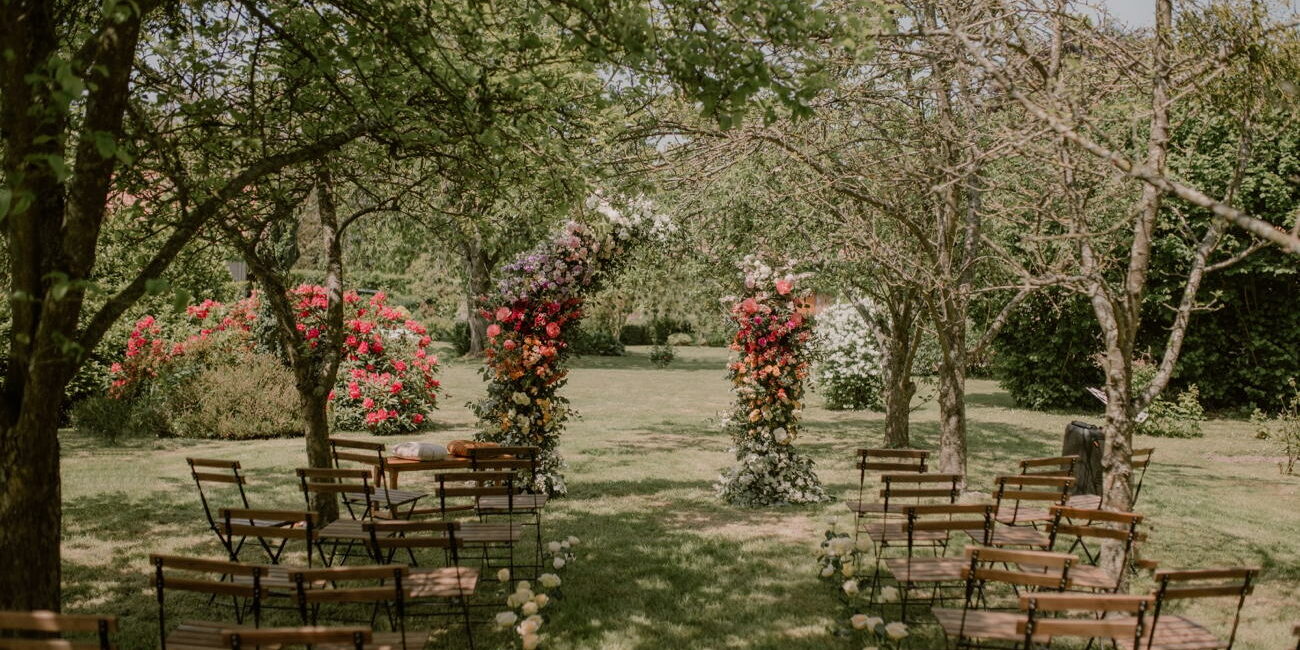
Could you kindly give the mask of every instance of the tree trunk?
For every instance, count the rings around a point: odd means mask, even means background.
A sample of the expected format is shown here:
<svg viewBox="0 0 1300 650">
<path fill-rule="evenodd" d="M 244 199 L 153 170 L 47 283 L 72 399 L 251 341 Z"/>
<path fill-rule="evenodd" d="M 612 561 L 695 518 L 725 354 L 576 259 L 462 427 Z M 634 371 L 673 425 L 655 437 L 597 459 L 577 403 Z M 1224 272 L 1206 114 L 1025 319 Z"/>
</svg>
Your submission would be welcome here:
<svg viewBox="0 0 1300 650">
<path fill-rule="evenodd" d="M 911 401 L 915 393 L 916 387 L 911 376 L 912 362 L 914 358 L 913 332 L 904 330 L 898 325 L 891 323 L 891 332 L 884 354 L 884 402 L 886 419 L 885 438 L 885 446 L 889 448 L 906 448 L 910 446 L 910 423 Z"/>
<path fill-rule="evenodd" d="M 462 260 L 466 276 L 466 306 L 470 335 L 470 345 L 466 356 L 481 356 L 485 350 L 487 322 L 480 314 L 479 298 L 491 292 L 491 278 L 492 262 L 481 248 L 481 242 L 475 238 L 466 240 L 462 247 Z"/>
<path fill-rule="evenodd" d="M 941 357 L 938 370 L 939 376 L 938 398 L 940 413 L 940 432 L 938 472 L 965 475 L 967 466 L 967 436 L 964 397 L 966 362 L 965 323 L 940 323 L 936 321 Z"/>
<path fill-rule="evenodd" d="M 328 389 L 322 389 L 313 383 L 309 386 L 304 386 L 300 383 L 298 387 L 300 400 L 303 409 L 305 441 L 309 468 L 327 468 L 333 466 L 329 442 L 330 428 L 328 413 Z M 339 515 L 338 501 L 334 493 L 316 493 L 310 508 L 318 514 L 324 523 L 336 520 Z"/>
<path fill-rule="evenodd" d="M 63 394 L 62 386 L 40 386 L 28 385 L 19 420 L 0 430 L 0 467 L 5 468 L 0 478 L 0 610 L 60 609 L 61 492 L 59 470 L 59 444 L 57 434 L 58 410 Z"/>
</svg>

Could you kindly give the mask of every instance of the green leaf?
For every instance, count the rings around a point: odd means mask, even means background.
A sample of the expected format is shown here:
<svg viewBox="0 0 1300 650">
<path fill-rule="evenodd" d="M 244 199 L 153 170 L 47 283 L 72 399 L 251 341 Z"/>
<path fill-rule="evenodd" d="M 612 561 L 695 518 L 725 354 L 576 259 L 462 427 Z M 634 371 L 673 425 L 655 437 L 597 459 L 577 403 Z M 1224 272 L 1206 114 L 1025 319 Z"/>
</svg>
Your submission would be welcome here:
<svg viewBox="0 0 1300 650">
<path fill-rule="evenodd" d="M 167 291 L 170 287 L 170 283 L 168 280 L 161 278 L 154 278 L 146 281 L 145 285 L 147 294 L 152 295 L 159 295 Z"/>
</svg>

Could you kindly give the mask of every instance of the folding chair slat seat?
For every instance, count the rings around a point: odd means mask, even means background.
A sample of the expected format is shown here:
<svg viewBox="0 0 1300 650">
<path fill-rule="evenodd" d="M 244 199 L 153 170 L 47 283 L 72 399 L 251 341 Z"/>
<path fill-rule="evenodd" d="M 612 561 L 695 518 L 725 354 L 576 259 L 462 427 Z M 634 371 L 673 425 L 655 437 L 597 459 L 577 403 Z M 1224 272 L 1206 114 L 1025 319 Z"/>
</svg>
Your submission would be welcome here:
<svg viewBox="0 0 1300 650">
<path fill-rule="evenodd" d="M 968 640 L 995 641 L 1025 641 L 1027 636 L 1021 626 L 1029 620 L 1028 614 L 1018 611 L 1001 611 L 979 607 L 988 583 L 1007 585 L 1017 589 L 1062 590 L 1068 584 L 1071 570 L 1077 558 L 1069 554 L 1040 551 L 1011 550 L 990 547 L 968 546 L 963 553 L 968 564 L 962 574 L 965 581 L 965 597 L 961 608 L 933 608 L 932 613 L 947 637 L 957 637 L 959 647 Z M 1051 634 L 1036 631 L 1032 636 L 1032 642 L 1048 644 L 1051 640 Z"/>
<path fill-rule="evenodd" d="M 64 614 L 43 610 L 30 611 L 0 611 L 0 632 L 56 634 L 83 634 L 96 636 L 96 641 L 78 641 L 61 638 L 37 638 L 29 639 L 0 637 L 0 648 L 29 648 L 34 650 L 39 648 L 77 650 L 109 650 L 115 647 L 110 637 L 118 631 L 118 619 L 114 616 L 75 614 Z"/>
<path fill-rule="evenodd" d="M 1255 567 L 1230 567 L 1192 570 L 1157 570 L 1155 574 L 1156 586 L 1151 595 L 1154 601 L 1153 614 L 1139 647 L 1132 641 L 1119 640 L 1119 647 L 1146 650 L 1229 650 L 1233 647 L 1242 609 L 1247 596 L 1253 593 L 1254 581 L 1260 570 Z M 1180 615 L 1169 614 L 1164 611 L 1170 601 L 1208 598 L 1236 598 L 1236 606 L 1230 630 L 1225 639 L 1201 623 Z"/>
<path fill-rule="evenodd" d="M 173 650 L 221 648 L 221 630 L 238 629 L 251 629 L 244 623 L 245 600 L 253 618 L 252 629 L 261 623 L 262 603 L 268 587 L 262 583 L 268 572 L 269 566 L 172 555 L 152 554 L 148 557 L 153 568 L 150 582 L 154 586 L 158 609 L 160 648 Z M 206 595 L 212 598 L 227 597 L 231 599 L 236 624 L 196 621 L 183 621 L 174 629 L 168 632 L 167 605 L 169 593 L 184 592 Z"/>
<path fill-rule="evenodd" d="M 924 473 L 928 470 L 926 464 L 930 451 L 913 449 L 858 449 L 856 465 L 860 475 L 858 495 L 856 500 L 847 501 L 848 509 L 858 515 L 880 513 L 885 512 L 886 506 L 883 502 L 868 502 L 865 498 L 866 477 L 869 471 L 895 474 L 910 473 Z"/>
<path fill-rule="evenodd" d="M 1023 474 L 997 477 L 994 498 L 997 505 L 996 519 L 1000 523 L 1012 526 L 1030 525 L 1051 520 L 1051 515 L 1049 509 L 1049 505 L 1064 505 L 1068 499 L 1070 487 L 1075 483 L 1073 477 Z M 1034 505 L 1022 505 L 1022 502 L 1030 502 Z"/>
</svg>

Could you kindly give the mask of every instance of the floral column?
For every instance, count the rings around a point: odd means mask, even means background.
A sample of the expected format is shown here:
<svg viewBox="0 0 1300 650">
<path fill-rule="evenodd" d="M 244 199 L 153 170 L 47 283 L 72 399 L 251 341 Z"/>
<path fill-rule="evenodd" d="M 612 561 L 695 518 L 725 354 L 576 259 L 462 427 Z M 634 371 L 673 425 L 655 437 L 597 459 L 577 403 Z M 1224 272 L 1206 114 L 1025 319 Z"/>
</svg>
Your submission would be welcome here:
<svg viewBox="0 0 1300 650">
<path fill-rule="evenodd" d="M 625 260 L 627 247 L 666 235 L 673 227 L 664 217 L 652 213 L 650 202 L 640 198 L 619 210 L 597 196 L 587 203 L 601 218 L 590 224 L 569 221 L 559 233 L 505 267 L 497 296 L 483 299 L 483 316 L 489 320 L 485 367 L 480 371 L 489 384 L 486 397 L 472 406 L 481 423 L 477 439 L 509 445 L 537 446 L 542 450 L 536 492 L 562 496 L 567 491 L 562 473 L 564 465 L 556 447 L 570 412 L 569 403 L 559 392 L 568 379 L 569 342 L 581 320 L 584 297 L 599 289 L 601 282 Z"/>
<path fill-rule="evenodd" d="M 809 368 L 810 317 L 802 306 L 795 287 L 800 278 L 784 269 L 774 270 L 757 257 L 749 255 L 743 262 L 745 296 L 729 299 L 731 316 L 739 329 L 730 348 L 740 356 L 728 365 L 737 402 L 725 424 L 734 440 L 737 464 L 725 470 L 717 488 L 723 500 L 737 505 L 756 506 L 821 502 L 829 499 L 815 473 L 812 460 L 799 454 L 794 447 Z"/>
</svg>

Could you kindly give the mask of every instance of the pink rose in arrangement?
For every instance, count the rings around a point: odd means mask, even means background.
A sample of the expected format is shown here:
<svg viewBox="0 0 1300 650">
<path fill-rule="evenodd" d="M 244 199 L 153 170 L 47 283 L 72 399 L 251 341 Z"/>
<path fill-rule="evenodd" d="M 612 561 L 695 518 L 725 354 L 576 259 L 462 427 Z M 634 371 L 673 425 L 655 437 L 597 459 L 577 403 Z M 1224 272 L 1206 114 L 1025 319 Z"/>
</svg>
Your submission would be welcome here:
<svg viewBox="0 0 1300 650">
<path fill-rule="evenodd" d="M 559 324 L 555 322 L 550 322 L 546 327 L 546 333 L 549 338 L 554 339 L 559 339 L 561 332 L 561 328 Z"/>
<path fill-rule="evenodd" d="M 793 283 L 788 279 L 778 279 L 775 283 L 776 292 L 780 295 L 788 295 L 791 291 L 793 287 Z"/>
<path fill-rule="evenodd" d="M 495 323 L 488 325 L 486 332 L 488 336 L 494 338 L 500 334 L 501 330 L 500 326 Z"/>
</svg>

